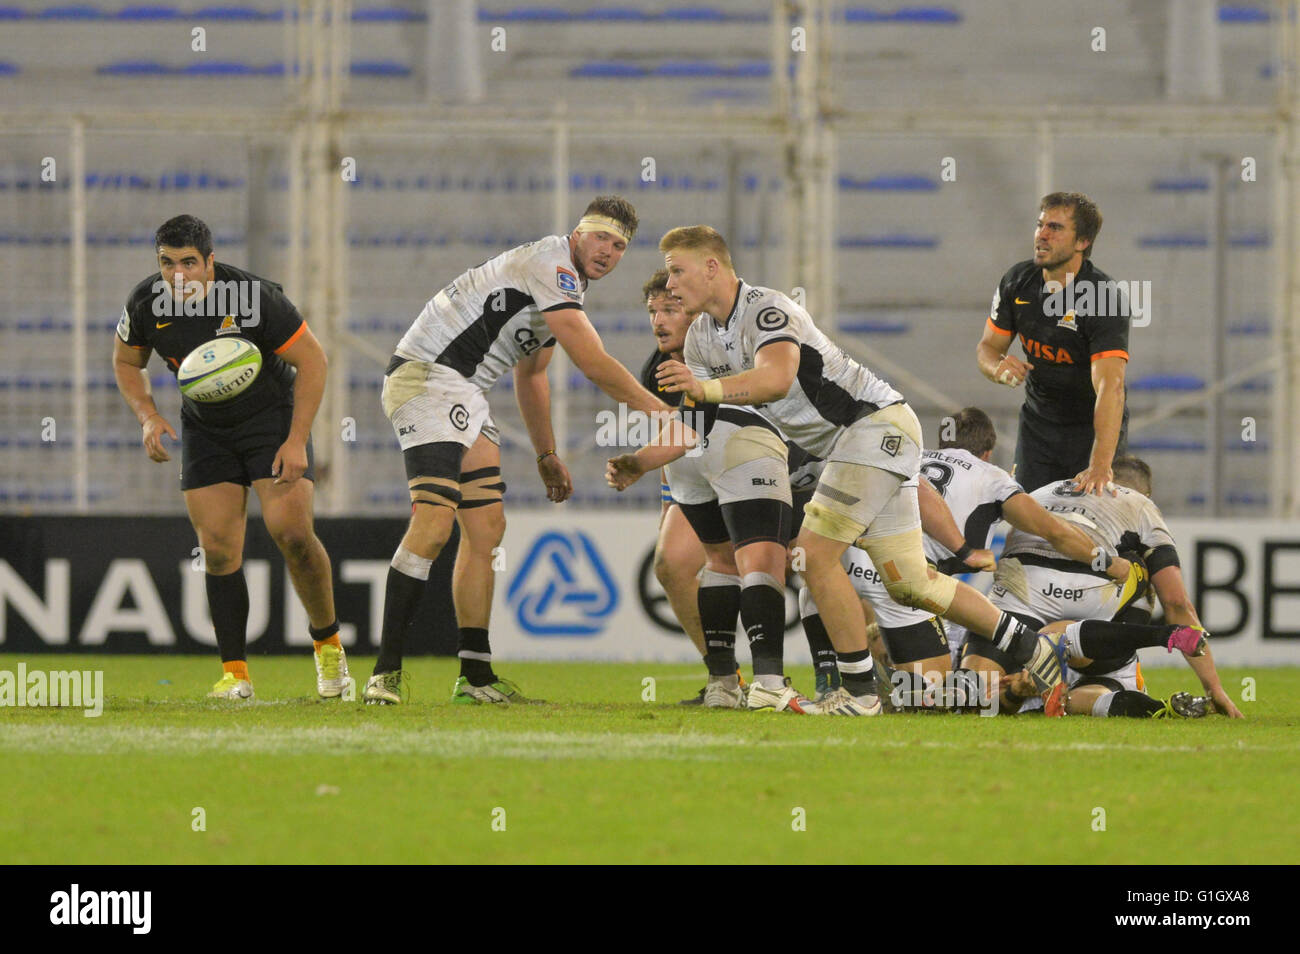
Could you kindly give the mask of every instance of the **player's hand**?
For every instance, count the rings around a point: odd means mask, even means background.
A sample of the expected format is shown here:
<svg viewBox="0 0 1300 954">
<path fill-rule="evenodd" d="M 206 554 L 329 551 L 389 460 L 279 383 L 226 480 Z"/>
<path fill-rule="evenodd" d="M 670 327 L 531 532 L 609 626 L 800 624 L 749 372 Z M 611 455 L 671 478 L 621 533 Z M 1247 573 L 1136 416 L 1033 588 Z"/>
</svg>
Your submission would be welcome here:
<svg viewBox="0 0 1300 954">
<path fill-rule="evenodd" d="M 556 454 L 552 453 L 544 457 L 538 464 L 539 473 L 547 490 L 547 499 L 553 502 L 558 503 L 565 501 L 572 495 L 573 489 L 570 473 Z"/>
<path fill-rule="evenodd" d="M 607 483 L 617 491 L 621 491 L 632 485 L 643 473 L 639 459 L 633 454 L 625 454 L 608 460 L 606 474 Z"/>
<path fill-rule="evenodd" d="M 698 403 L 703 401 L 703 385 L 691 372 L 684 363 L 674 360 L 670 360 L 662 363 L 657 370 L 656 375 L 658 383 L 664 391 L 672 393 L 684 393 Z"/>
<path fill-rule="evenodd" d="M 1035 698 L 1038 694 L 1033 681 L 1026 670 L 1020 670 L 1014 673 L 1002 676 L 1000 689 L 1009 691 L 1015 695 L 1025 699 Z"/>
<path fill-rule="evenodd" d="M 158 462 L 166 462 L 171 460 L 163 444 L 162 439 L 164 435 L 170 436 L 173 441 L 178 441 L 177 433 L 161 414 L 155 413 L 145 420 L 142 426 L 142 443 L 151 460 Z"/>
<path fill-rule="evenodd" d="M 1133 571 L 1134 563 L 1125 558 L 1116 556 L 1105 570 L 1110 579 L 1118 583 L 1125 583 Z"/>
<path fill-rule="evenodd" d="M 996 567 L 996 560 L 992 551 L 988 549 L 975 549 L 964 558 L 963 563 L 974 572 L 987 571 L 993 572 Z"/>
<path fill-rule="evenodd" d="M 1026 378 L 1033 365 L 1023 361 L 1007 353 L 1002 359 L 995 370 L 994 375 L 995 382 L 1014 388 L 1020 385 Z"/>
<path fill-rule="evenodd" d="M 306 442 L 291 437 L 281 445 L 277 452 L 272 465 L 271 474 L 275 479 L 274 484 L 285 484 L 294 482 L 301 477 L 307 468 Z"/>
<path fill-rule="evenodd" d="M 1215 709 L 1218 713 L 1234 719 L 1244 719 L 1244 716 L 1227 695 L 1221 686 L 1214 689 L 1211 693 Z"/>
<path fill-rule="evenodd" d="M 1113 472 L 1109 465 L 1090 464 L 1088 468 L 1076 475 L 1073 479 L 1076 490 L 1085 493 L 1092 493 L 1100 496 L 1105 492 L 1112 496 L 1116 496 L 1117 492 L 1113 480 Z"/>
</svg>

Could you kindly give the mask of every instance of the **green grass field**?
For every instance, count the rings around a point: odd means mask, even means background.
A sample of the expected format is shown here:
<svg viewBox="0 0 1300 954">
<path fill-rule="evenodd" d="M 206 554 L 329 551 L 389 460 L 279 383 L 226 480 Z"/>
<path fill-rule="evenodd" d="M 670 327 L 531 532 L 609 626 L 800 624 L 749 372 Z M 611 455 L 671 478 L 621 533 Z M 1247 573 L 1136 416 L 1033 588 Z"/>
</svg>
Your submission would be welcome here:
<svg viewBox="0 0 1300 954">
<path fill-rule="evenodd" d="M 1223 683 L 1238 698 L 1243 675 L 1255 677 L 1257 701 L 1239 703 L 1248 720 L 1161 721 L 923 716 L 835 719 L 678 708 L 702 683 L 698 666 L 500 663 L 498 670 L 553 704 L 504 708 L 450 706 L 455 660 L 413 659 L 411 705 L 384 708 L 316 699 L 311 659 L 254 657 L 255 703 L 233 704 L 202 698 L 219 673 L 214 657 L 0 656 L 0 669 L 103 669 L 107 702 L 99 719 L 75 709 L 0 707 L 0 862 L 27 863 L 847 862 L 852 863 L 1292 863 L 1300 825 L 1294 786 L 1299 745 L 1300 669 L 1225 670 Z M 1147 673 L 1153 695 L 1196 686 L 1186 668 Z M 374 659 L 353 657 L 350 670 L 361 684 Z M 642 702 L 644 678 L 656 679 L 657 702 Z M 195 808 L 203 809 L 207 830 L 192 830 Z M 800 666 L 796 684 L 811 689 L 811 671 Z M 1105 831 L 1094 831 L 1096 809 L 1105 809 Z"/>
</svg>

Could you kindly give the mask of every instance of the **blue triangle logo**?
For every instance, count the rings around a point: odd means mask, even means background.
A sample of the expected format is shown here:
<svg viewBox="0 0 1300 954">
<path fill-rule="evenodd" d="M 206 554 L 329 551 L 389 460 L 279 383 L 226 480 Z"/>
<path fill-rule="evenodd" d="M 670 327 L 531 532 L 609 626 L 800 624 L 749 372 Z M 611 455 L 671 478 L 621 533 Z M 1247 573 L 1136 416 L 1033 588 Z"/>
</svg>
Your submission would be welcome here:
<svg viewBox="0 0 1300 954">
<path fill-rule="evenodd" d="M 521 628 L 532 636 L 593 636 L 601 633 L 619 601 L 618 589 L 594 542 L 587 534 L 577 531 L 566 533 L 551 531 L 537 537 L 511 582 L 506 597 Z"/>
</svg>

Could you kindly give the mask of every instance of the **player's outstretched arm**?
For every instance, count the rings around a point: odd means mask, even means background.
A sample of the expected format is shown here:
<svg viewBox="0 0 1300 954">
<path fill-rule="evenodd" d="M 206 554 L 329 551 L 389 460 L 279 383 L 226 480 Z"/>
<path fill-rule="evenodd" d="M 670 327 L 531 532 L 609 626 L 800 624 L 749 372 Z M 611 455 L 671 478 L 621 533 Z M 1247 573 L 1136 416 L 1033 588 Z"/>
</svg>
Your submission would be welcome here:
<svg viewBox="0 0 1300 954">
<path fill-rule="evenodd" d="M 967 551 L 961 558 L 973 571 L 992 571 L 996 565 L 992 552 L 986 549 L 975 550 L 970 548 L 945 501 L 924 476 L 918 479 L 918 502 L 923 532 L 955 554 Z"/>
<path fill-rule="evenodd" d="M 1002 504 L 1003 517 L 1016 529 L 1045 539 L 1056 550 L 1068 559 L 1093 566 L 1098 565 L 1099 548 L 1082 530 L 1049 512 L 1027 493 L 1017 493 Z M 1130 561 L 1116 556 L 1106 570 L 1111 579 L 1125 580 L 1131 569 Z"/>
<path fill-rule="evenodd" d="M 626 404 L 629 408 L 649 413 L 669 411 L 668 406 L 642 387 L 633 374 L 605 350 L 603 343 L 583 311 L 575 308 L 567 308 L 546 313 L 547 324 L 561 346 L 585 376 L 616 401 Z"/>
<path fill-rule="evenodd" d="M 1095 359 L 1091 366 L 1091 375 L 1096 398 L 1094 413 L 1094 442 L 1088 467 L 1074 478 L 1077 487 L 1084 492 L 1100 494 L 1104 491 L 1114 492 L 1112 482 L 1113 476 L 1111 467 L 1117 447 L 1125 400 L 1125 380 L 1126 359 L 1113 356 Z"/>
<path fill-rule="evenodd" d="M 292 483 L 301 477 L 307 466 L 306 444 L 324 393 L 328 361 L 323 349 L 309 328 L 304 327 L 303 332 L 289 347 L 278 355 L 297 370 L 293 388 L 294 408 L 288 436 L 277 452 L 271 468 L 277 483 Z"/>
<path fill-rule="evenodd" d="M 776 341 L 759 349 L 755 355 L 754 368 L 738 374 L 706 381 L 698 380 L 686 365 L 678 361 L 665 361 L 657 371 L 657 380 L 664 391 L 685 393 L 697 402 L 742 405 L 759 405 L 785 398 L 798 371 L 800 353 L 798 345 L 791 341 Z"/>
<path fill-rule="evenodd" d="M 1164 567 L 1151 576 L 1151 582 L 1164 611 L 1166 622 L 1201 628 L 1201 622 L 1187 591 L 1180 567 L 1175 564 Z M 1244 718 L 1224 689 L 1217 672 L 1208 644 L 1202 657 L 1186 656 L 1186 660 L 1198 677 L 1205 691 L 1214 701 L 1217 712 L 1233 718 Z"/>
<path fill-rule="evenodd" d="M 178 439 L 176 432 L 158 410 L 152 396 L 149 380 L 145 370 L 153 350 L 146 348 L 134 349 L 115 336 L 114 342 L 113 365 L 115 379 L 119 390 L 142 427 L 142 442 L 150 458 L 156 462 L 168 462 L 170 458 L 162 443 L 164 433 L 174 441 Z"/>
<path fill-rule="evenodd" d="M 551 414 L 549 381 L 546 371 L 554 348 L 542 348 L 520 361 L 514 368 L 514 389 L 517 403 L 532 444 L 538 456 L 538 471 L 547 490 L 548 500 L 558 503 L 570 498 L 573 490 L 571 477 L 561 458 L 557 455 Z"/>
</svg>

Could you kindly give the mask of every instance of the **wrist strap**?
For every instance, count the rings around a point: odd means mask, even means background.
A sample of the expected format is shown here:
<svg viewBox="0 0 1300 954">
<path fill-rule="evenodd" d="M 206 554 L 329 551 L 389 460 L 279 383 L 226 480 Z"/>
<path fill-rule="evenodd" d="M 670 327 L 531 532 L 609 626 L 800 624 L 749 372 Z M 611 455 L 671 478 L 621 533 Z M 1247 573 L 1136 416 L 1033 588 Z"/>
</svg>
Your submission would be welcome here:
<svg viewBox="0 0 1300 954">
<path fill-rule="evenodd" d="M 547 456 L 555 455 L 555 449 L 550 449 L 537 456 L 537 463 L 541 463 Z"/>
<path fill-rule="evenodd" d="M 963 541 L 963 545 L 955 552 L 955 558 L 962 561 L 973 552 L 974 548 Z"/>
<path fill-rule="evenodd" d="M 714 379 L 702 382 L 703 388 L 703 399 L 705 403 L 711 403 L 718 404 L 723 403 L 724 388 L 721 379 Z"/>
</svg>

